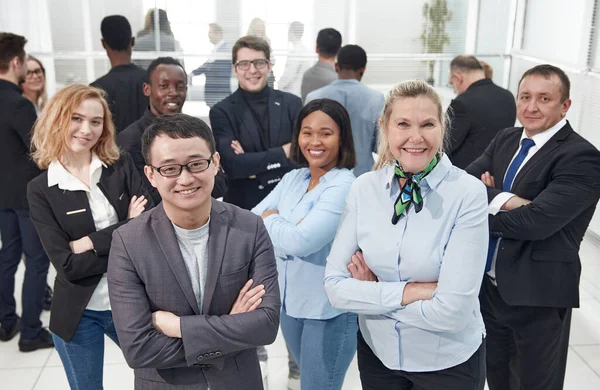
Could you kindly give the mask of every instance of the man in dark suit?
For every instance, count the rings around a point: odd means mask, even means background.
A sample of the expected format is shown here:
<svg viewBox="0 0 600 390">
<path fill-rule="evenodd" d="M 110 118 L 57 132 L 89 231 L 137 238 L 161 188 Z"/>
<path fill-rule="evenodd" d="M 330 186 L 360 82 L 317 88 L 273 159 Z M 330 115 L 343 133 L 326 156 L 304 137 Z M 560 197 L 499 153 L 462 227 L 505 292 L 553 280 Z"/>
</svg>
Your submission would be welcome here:
<svg viewBox="0 0 600 390">
<path fill-rule="evenodd" d="M 111 64 L 111 69 L 109 73 L 90 84 L 104 90 L 107 94 L 107 100 L 112 114 L 116 132 L 120 132 L 132 123 L 142 117 L 148 104 L 148 98 L 143 91 L 143 85 L 146 80 L 146 71 L 131 62 L 131 56 L 135 40 L 132 36 L 131 26 L 126 18 L 120 15 L 112 15 L 104 18 L 101 23 L 102 45 L 106 52 Z"/>
<path fill-rule="evenodd" d="M 289 93 L 274 90 L 267 86 L 267 78 L 271 69 L 269 44 L 264 40 L 254 36 L 246 36 L 239 39 L 233 47 L 233 68 L 239 82 L 239 87 L 237 91 L 213 107 L 210 112 L 211 124 L 225 171 L 230 178 L 228 191 L 223 200 L 249 210 L 260 202 L 293 166 L 289 158 L 293 124 L 302 106 L 300 98 Z"/>
<path fill-rule="evenodd" d="M 539 65 L 525 72 L 520 81 L 518 90 L 517 115 L 523 127 L 506 129 L 499 132 L 481 157 L 465 169 L 482 180 L 488 188 L 491 236 L 487 270 L 480 294 L 481 308 L 487 332 L 487 380 L 490 390 L 520 389 L 562 390 L 566 365 L 571 309 L 579 306 L 579 282 L 581 267 L 579 248 L 600 196 L 600 152 L 572 129 L 565 116 L 572 102 L 569 97 L 570 81 L 562 70 L 550 65 Z"/>
<path fill-rule="evenodd" d="M 212 57 L 202 65 L 196 69 L 192 71 L 192 75 L 197 76 L 205 73 L 205 79 L 204 99 L 207 105 L 212 108 L 217 103 L 231 94 L 230 80 L 231 78 L 231 64 L 228 58 L 231 56 L 231 47 L 223 39 L 223 31 L 220 25 L 212 22 L 209 26 L 209 40 L 214 46 Z"/>
<path fill-rule="evenodd" d="M 9 341 L 21 330 L 19 349 L 24 352 L 53 347 L 52 339 L 49 332 L 43 328 L 40 320 L 49 265 L 49 260 L 45 253 L 34 227 L 29 217 L 29 208 L 26 195 L 27 183 L 41 173 L 29 157 L 31 131 L 36 118 L 35 108 L 31 102 L 22 96 L 22 91 L 18 86 L 20 82 L 24 81 L 27 69 L 25 60 L 26 54 L 24 48 L 27 41 L 24 37 L 9 33 L 0 33 L 0 235 L 2 245 L 0 252 L 0 341 Z M 26 258 L 26 268 L 22 296 L 22 320 L 17 316 L 14 295 L 14 277 L 23 252 Z"/>
<path fill-rule="evenodd" d="M 162 196 L 164 202 L 115 231 L 109 256 L 108 281 L 112 312 L 121 347 L 128 364 L 135 369 L 135 389 L 155 390 L 176 388 L 197 389 L 263 389 L 256 346 L 273 343 L 279 327 L 280 300 L 276 266 L 272 244 L 261 218 L 232 205 L 214 200 L 210 196 L 220 160 L 210 128 L 201 120 L 182 114 L 157 118 L 144 134 L 142 142 L 143 153 L 149 165 L 145 167 L 145 174 Z"/>
<path fill-rule="evenodd" d="M 485 72 L 480 62 L 473 56 L 457 56 L 451 62 L 450 69 L 449 82 L 458 95 L 450 104 L 448 114 L 451 119 L 450 142 L 448 153 L 453 165 L 463 169 L 481 155 L 499 130 L 514 126 L 516 117 L 515 99 L 511 92 L 494 84 L 492 80 L 485 77 Z"/>
<path fill-rule="evenodd" d="M 146 162 L 143 157 L 141 141 L 143 133 L 150 125 L 157 116 L 181 113 L 187 94 L 187 78 L 185 70 L 179 61 L 171 57 L 159 57 L 150 63 L 147 73 L 147 81 L 143 86 L 144 93 L 149 99 L 149 104 L 143 116 L 125 129 L 117 137 L 117 142 L 121 149 L 128 152 L 131 156 L 146 188 L 157 205 L 161 200 L 160 194 L 150 183 L 143 172 Z M 227 178 L 221 171 L 216 178 L 215 188 L 212 195 L 216 198 L 224 197 L 227 186 Z"/>
</svg>

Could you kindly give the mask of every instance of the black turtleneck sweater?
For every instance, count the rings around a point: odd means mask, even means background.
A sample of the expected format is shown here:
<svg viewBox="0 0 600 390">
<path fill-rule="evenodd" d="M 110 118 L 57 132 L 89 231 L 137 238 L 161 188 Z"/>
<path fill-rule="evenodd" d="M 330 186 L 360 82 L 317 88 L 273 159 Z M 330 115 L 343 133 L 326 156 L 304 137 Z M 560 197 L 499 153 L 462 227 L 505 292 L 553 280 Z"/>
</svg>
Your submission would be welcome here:
<svg viewBox="0 0 600 390">
<path fill-rule="evenodd" d="M 257 123 L 261 131 L 261 139 L 264 147 L 269 148 L 269 117 L 268 100 L 270 92 L 270 88 L 266 85 L 260 92 L 249 92 L 240 88 L 242 96 L 250 108 Z"/>
</svg>

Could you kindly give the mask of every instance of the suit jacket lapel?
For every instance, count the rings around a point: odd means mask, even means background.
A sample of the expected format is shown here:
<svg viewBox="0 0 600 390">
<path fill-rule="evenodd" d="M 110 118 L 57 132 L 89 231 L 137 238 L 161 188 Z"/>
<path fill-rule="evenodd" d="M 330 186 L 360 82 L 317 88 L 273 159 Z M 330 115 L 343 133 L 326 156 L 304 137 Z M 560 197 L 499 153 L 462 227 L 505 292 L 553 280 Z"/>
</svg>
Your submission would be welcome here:
<svg viewBox="0 0 600 390">
<path fill-rule="evenodd" d="M 271 89 L 269 96 L 268 102 L 269 122 L 269 143 L 268 147 L 280 146 L 281 144 L 280 136 L 281 136 L 280 128 L 282 111 L 282 95 L 278 93 Z"/>
<path fill-rule="evenodd" d="M 192 308 L 195 314 L 200 314 L 197 301 L 193 290 L 189 274 L 185 265 L 172 223 L 167 216 L 162 204 L 156 206 L 152 224 L 152 228 L 164 256 L 180 286 L 189 304 Z"/>
<path fill-rule="evenodd" d="M 532 156 L 521 169 L 516 176 L 512 186 L 514 188 L 519 182 L 538 162 L 543 161 L 546 155 L 547 155 L 557 148 L 562 141 L 573 131 L 568 123 L 564 126 L 554 136 L 543 145 L 543 147 Z"/>
<path fill-rule="evenodd" d="M 212 204 L 209 228 L 208 253 L 208 264 L 202 309 L 204 315 L 208 313 L 222 265 L 229 229 L 229 222 L 225 213 L 225 209 L 219 201 L 212 200 Z"/>
<path fill-rule="evenodd" d="M 504 178 L 507 171 L 510 163 L 513 157 L 517 151 L 519 147 L 519 142 L 522 132 L 522 127 L 521 131 L 517 131 L 511 134 L 506 139 L 501 141 L 505 146 L 505 148 L 502 153 L 494 154 L 499 157 L 495 165 L 494 163 L 496 169 L 494 170 L 495 186 L 498 189 L 502 191 Z"/>
<path fill-rule="evenodd" d="M 262 146 L 260 131 L 249 106 L 246 103 L 244 99 L 239 92 L 235 92 L 233 101 L 235 105 L 234 110 L 240 124 L 239 130 L 239 134 L 236 135 L 243 147 L 248 146 L 241 141 L 248 139 L 252 142 L 255 151 L 262 151 L 266 148 Z"/>
</svg>

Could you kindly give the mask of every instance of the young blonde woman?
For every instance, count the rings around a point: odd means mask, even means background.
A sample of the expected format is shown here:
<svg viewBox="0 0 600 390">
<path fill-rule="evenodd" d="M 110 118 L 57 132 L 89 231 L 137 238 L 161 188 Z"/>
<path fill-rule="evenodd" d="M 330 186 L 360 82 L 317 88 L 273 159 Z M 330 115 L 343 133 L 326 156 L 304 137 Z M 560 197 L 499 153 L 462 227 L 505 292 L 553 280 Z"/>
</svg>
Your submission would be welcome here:
<svg viewBox="0 0 600 390">
<path fill-rule="evenodd" d="M 358 363 L 363 389 L 415 389 L 482 390 L 485 382 L 485 331 L 478 299 L 487 255 L 488 237 L 487 195 L 484 185 L 478 180 L 452 165 L 442 150 L 446 124 L 439 97 L 435 91 L 423 81 L 407 81 L 394 87 L 387 97 L 380 120 L 379 159 L 375 171 L 359 176 L 350 190 L 338 232 L 329 256 L 325 276 L 325 289 L 333 307 L 358 313 L 360 331 L 357 349 Z"/>
<path fill-rule="evenodd" d="M 129 154 L 120 154 L 115 142 L 114 127 L 109 109 L 102 90 L 82 85 L 71 85 L 58 92 L 42 112 L 34 128 L 32 140 L 32 156 L 39 168 L 47 170 L 28 184 L 28 198 L 31 217 L 47 254 L 57 271 L 50 322 L 50 330 L 72 390 L 89 390 L 102 389 L 104 334 L 118 344 L 110 308 L 106 272 L 113 230 L 126 221 L 139 215 L 150 205 L 141 180 Z"/>
</svg>

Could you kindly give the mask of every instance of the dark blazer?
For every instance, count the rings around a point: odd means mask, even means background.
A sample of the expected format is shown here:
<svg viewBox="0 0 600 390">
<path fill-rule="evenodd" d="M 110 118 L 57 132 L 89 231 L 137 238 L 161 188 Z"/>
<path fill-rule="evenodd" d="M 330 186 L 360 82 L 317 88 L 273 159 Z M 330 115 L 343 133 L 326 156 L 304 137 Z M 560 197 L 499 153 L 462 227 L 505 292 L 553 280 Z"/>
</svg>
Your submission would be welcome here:
<svg viewBox="0 0 600 390">
<path fill-rule="evenodd" d="M 294 122 L 302 106 L 301 98 L 289 93 L 271 89 L 269 87 L 269 138 L 263 143 L 259 127 L 251 110 L 239 90 L 214 106 L 210 112 L 210 121 L 217 145 L 217 149 L 221 156 L 221 162 L 229 178 L 229 188 L 224 200 L 246 209 L 250 209 L 260 202 L 276 185 L 280 181 L 284 174 L 293 169 L 294 165 L 286 156 L 281 146 L 291 141 Z M 232 140 L 238 140 L 246 153 L 237 156 L 230 147 Z"/>
<path fill-rule="evenodd" d="M 465 92 L 457 96 L 450 104 L 448 111 L 451 120 L 449 155 L 453 165 L 463 169 L 480 156 L 497 133 L 502 129 L 515 126 L 516 108 L 515 100 L 511 92 L 496 85 L 489 79 L 484 79 L 473 83 Z"/>
<path fill-rule="evenodd" d="M 229 59 L 219 59 L 209 62 L 208 61 L 196 69 L 192 71 L 192 75 L 198 75 L 205 74 L 206 77 L 204 95 L 204 99 L 207 105 L 211 107 L 231 94 L 231 81 L 230 81 L 232 72 L 231 51 L 231 46 L 225 43 L 218 48 L 216 53 L 223 55 L 227 55 Z"/>
<path fill-rule="evenodd" d="M 87 195 L 84 191 L 63 191 L 55 185 L 49 188 L 47 170 L 29 183 L 27 191 L 30 208 L 30 215 L 46 252 L 57 272 L 51 309 L 50 330 L 66 341 L 71 341 L 84 310 L 103 274 L 107 272 L 108 257 L 113 231 L 121 224 L 127 221 L 128 209 L 131 197 L 143 195 L 148 199 L 147 210 L 153 206 L 153 201 L 144 190 L 139 176 L 129 155 L 123 154 L 116 164 L 103 168 L 98 185 L 117 213 L 120 223 L 98 231 L 96 230 Z M 68 243 L 78 239 L 88 235 L 94 245 L 94 250 L 79 254 L 73 254 Z"/>
<path fill-rule="evenodd" d="M 36 119 L 36 113 L 33 104 L 27 99 L 22 96 L 22 91 L 16 84 L 0 79 L 0 208 L 17 209 L 28 209 L 26 192 L 27 188 L 27 183 L 41 173 L 30 157 L 29 153 L 32 128 Z"/>
<path fill-rule="evenodd" d="M 117 136 L 117 143 L 122 150 L 128 152 L 132 157 L 136 168 L 141 178 L 145 188 L 148 192 L 156 205 L 162 201 L 161 197 L 157 190 L 151 185 L 144 172 L 144 167 L 146 163 L 142 154 L 141 138 L 144 132 L 152 123 L 156 116 L 147 107 L 144 115 L 139 119 L 130 125 Z M 215 178 L 215 184 L 211 195 L 216 198 L 223 197 L 227 190 L 228 180 L 227 176 L 221 170 Z"/>
<path fill-rule="evenodd" d="M 511 192 L 525 199 L 532 200 L 531 204 L 506 212 L 501 212 L 489 218 L 491 237 L 502 237 L 498 250 L 496 269 L 496 279 L 498 290 L 504 301 L 510 305 L 570 308 L 579 306 L 579 284 L 581 264 L 578 252 L 584 235 L 600 197 L 600 152 L 572 129 L 568 122 L 523 166 L 514 180 Z M 487 170 L 494 176 L 496 188 L 488 188 L 488 197 L 490 201 L 502 191 L 502 181 L 510 162 L 518 149 L 523 128 L 510 128 L 501 131 L 490 144 L 483 155 L 466 168 L 467 172 L 479 178 Z"/>
<path fill-rule="evenodd" d="M 116 133 L 120 132 L 143 115 L 148 105 L 148 97 L 143 94 L 143 85 L 146 81 L 147 75 L 145 70 L 133 64 L 127 64 L 114 67 L 105 75 L 95 81 L 90 85 L 104 90 L 107 94 L 107 99 L 115 126 Z"/>
<path fill-rule="evenodd" d="M 202 300 L 202 313 L 198 308 L 198 302 L 171 222 L 161 205 L 135 219 L 114 232 L 109 260 L 108 275 L 109 292 L 114 321 L 123 353 L 129 365 L 135 369 L 136 389 L 172 389 L 171 385 L 196 385 L 198 389 L 224 390 L 235 389 L 262 389 L 262 379 L 256 351 L 256 346 L 267 345 L 275 340 L 279 327 L 280 300 L 276 266 L 272 244 L 261 218 L 236 206 L 213 200 L 210 216 L 206 283 Z M 259 307 L 254 312 L 228 315 L 241 288 L 250 279 L 265 286 L 265 294 Z M 151 314 L 158 310 L 170 311 L 180 317 L 182 338 L 171 338 L 155 330 L 152 325 Z"/>
</svg>

